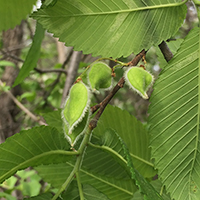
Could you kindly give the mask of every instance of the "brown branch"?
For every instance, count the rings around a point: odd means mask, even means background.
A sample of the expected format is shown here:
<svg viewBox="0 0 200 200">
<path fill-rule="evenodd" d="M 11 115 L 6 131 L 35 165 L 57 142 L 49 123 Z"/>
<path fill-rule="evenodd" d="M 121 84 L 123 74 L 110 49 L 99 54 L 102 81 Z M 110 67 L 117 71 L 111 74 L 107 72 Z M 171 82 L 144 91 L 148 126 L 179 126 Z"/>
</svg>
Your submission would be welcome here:
<svg viewBox="0 0 200 200">
<path fill-rule="evenodd" d="M 49 95 L 50 95 L 54 88 L 59 82 L 62 72 L 59 72 L 59 73 L 56 79 L 51 85 L 51 89 L 47 92 L 46 93 L 44 96 L 44 100 L 46 103 L 44 104 L 47 104 L 47 99 Z M 66 74 L 67 76 L 67 71 L 65 70 L 64 69 L 66 64 L 68 63 L 71 56 L 72 51 L 73 50 L 69 51 L 64 62 L 63 63 L 60 70 L 64 70 Z"/>
<path fill-rule="evenodd" d="M 71 60 L 70 65 L 67 71 L 68 75 L 66 78 L 65 85 L 63 92 L 62 100 L 61 105 L 62 108 L 63 106 L 63 105 L 68 94 L 71 87 L 75 80 L 76 76 L 80 61 L 81 61 L 82 52 L 78 51 L 74 51 L 72 55 L 72 56 Z"/>
<path fill-rule="evenodd" d="M 24 108 L 23 104 L 20 103 L 10 91 L 5 92 L 8 94 L 8 95 L 20 109 L 26 113 L 31 119 L 37 122 L 41 125 L 45 125 L 47 124 L 43 122 L 40 118 L 36 116 L 32 113 L 25 107 Z M 0 79 L 0 86 L 3 86 L 3 83 Z"/>
<path fill-rule="evenodd" d="M 45 69 L 43 70 L 38 68 L 34 68 L 34 70 L 41 74 L 46 73 L 50 73 L 54 72 L 57 73 L 63 73 L 67 75 L 67 71 L 64 69 Z"/>
<path fill-rule="evenodd" d="M 164 40 L 160 45 L 159 43 L 159 47 L 166 61 L 168 62 L 172 59 L 173 55 L 168 46 L 166 42 Z"/>
<path fill-rule="evenodd" d="M 99 119 L 107 105 L 114 96 L 118 91 L 118 90 L 124 86 L 125 81 L 124 77 L 122 77 L 113 89 L 103 101 L 99 104 L 95 106 L 91 107 L 91 112 L 93 113 L 98 109 L 99 109 L 97 113 L 93 119 L 91 120 L 89 125 L 90 129 L 94 129 L 97 125 L 97 123 Z M 145 49 L 144 51 L 143 49 L 139 54 L 136 55 L 134 59 L 130 62 L 129 66 L 136 66 L 138 63 L 146 53 Z"/>
<path fill-rule="evenodd" d="M 1 51 L 2 53 L 5 57 L 4 59 L 7 59 L 5 58 L 9 57 L 19 62 L 22 62 L 23 64 L 24 60 L 13 54 L 12 54 L 8 51 L 6 51 L 2 49 Z"/>
</svg>

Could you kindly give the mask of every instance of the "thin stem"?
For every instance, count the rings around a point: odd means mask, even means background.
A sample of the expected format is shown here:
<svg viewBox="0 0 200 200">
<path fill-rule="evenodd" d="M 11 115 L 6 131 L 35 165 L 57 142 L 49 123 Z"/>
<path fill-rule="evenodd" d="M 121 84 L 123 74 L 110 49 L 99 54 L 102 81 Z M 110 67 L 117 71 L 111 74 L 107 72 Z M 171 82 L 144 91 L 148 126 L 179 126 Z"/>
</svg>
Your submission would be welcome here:
<svg viewBox="0 0 200 200">
<path fill-rule="evenodd" d="M 114 155 L 120 159 L 120 160 L 126 164 L 127 164 L 127 161 L 119 154 L 111 148 L 107 146 L 103 146 L 102 144 L 102 146 L 93 144 L 94 143 L 89 142 L 88 145 L 92 146 L 92 147 L 104 150 Z"/>
<path fill-rule="evenodd" d="M 122 77 L 113 89 L 104 100 L 100 103 L 92 107 L 91 108 L 91 112 L 93 113 L 97 111 L 99 109 L 98 113 L 96 114 L 94 118 L 91 122 L 91 126 L 94 126 L 94 128 L 96 127 L 97 123 L 98 120 L 105 108 L 110 101 L 118 91 L 118 90 L 124 86 L 125 81 L 124 77 Z M 147 51 L 143 50 L 138 54 L 136 55 L 134 59 L 130 62 L 127 64 L 130 66 L 136 66 L 138 63 L 146 53 L 146 52 Z"/>
<path fill-rule="evenodd" d="M 48 125 L 40 119 L 41 118 L 34 115 L 34 114 L 29 111 L 25 106 L 24 108 L 24 105 L 20 103 L 10 91 L 5 92 L 8 94 L 8 95 L 20 109 L 26 113 L 32 120 L 37 122 L 41 125 Z M 0 79 L 0 86 L 3 86 L 3 83 Z"/>
<path fill-rule="evenodd" d="M 109 60 L 114 62 L 117 63 L 122 66 L 126 66 L 127 64 L 128 63 L 124 63 L 115 59 L 111 58 L 100 58 L 95 61 L 96 62 L 103 60 Z"/>
<path fill-rule="evenodd" d="M 80 200 L 84 200 L 83 188 L 82 187 L 80 177 L 79 172 L 76 172 L 76 177 L 79 191 L 80 199 Z"/>
<path fill-rule="evenodd" d="M 59 196 L 71 182 L 73 180 L 74 176 L 74 171 L 72 171 L 65 182 L 53 197 L 51 200 L 56 200 Z"/>
<path fill-rule="evenodd" d="M 46 73 L 53 73 L 51 72 L 60 73 L 65 73 L 67 76 L 67 71 L 64 69 L 47 69 L 45 70 L 37 68 L 34 68 L 34 70 L 41 74 Z"/>
<path fill-rule="evenodd" d="M 77 80 L 82 79 L 82 78 L 86 73 L 89 69 L 91 65 L 95 63 L 96 62 L 104 60 L 109 60 L 119 64 L 113 67 L 115 69 L 117 67 L 128 66 L 128 63 L 124 63 L 120 61 L 110 58 L 100 58 L 96 60 L 94 62 L 87 66 L 83 73 L 77 78 Z"/>
<path fill-rule="evenodd" d="M 90 122 L 87 130 L 77 152 L 78 154 L 76 161 L 76 162 L 72 171 L 69 176 L 65 182 L 52 199 L 52 200 L 56 200 L 59 196 L 71 182 L 76 174 L 78 174 L 79 171 L 81 167 L 82 161 L 84 157 L 85 152 L 88 144 L 89 143 L 92 131 L 97 125 L 97 122 L 103 112 L 105 108 L 109 102 L 120 88 L 122 88 L 125 82 L 124 78 L 122 77 L 117 84 L 110 93 L 99 105 L 99 110 L 92 120 Z M 135 66 L 146 53 L 146 52 L 147 51 L 143 50 L 128 64 Z M 82 195 L 81 200 L 85 198 Z"/>
<path fill-rule="evenodd" d="M 92 129 L 90 129 L 90 126 L 85 134 L 78 151 L 76 152 L 79 154 L 77 158 L 76 162 L 72 171 L 67 179 L 62 186 L 54 196 L 52 199 L 52 200 L 56 200 L 59 196 L 71 182 L 73 179 L 75 175 L 80 169 L 81 165 L 84 155 L 87 145 L 90 139 L 90 135 L 92 131 Z"/>
</svg>

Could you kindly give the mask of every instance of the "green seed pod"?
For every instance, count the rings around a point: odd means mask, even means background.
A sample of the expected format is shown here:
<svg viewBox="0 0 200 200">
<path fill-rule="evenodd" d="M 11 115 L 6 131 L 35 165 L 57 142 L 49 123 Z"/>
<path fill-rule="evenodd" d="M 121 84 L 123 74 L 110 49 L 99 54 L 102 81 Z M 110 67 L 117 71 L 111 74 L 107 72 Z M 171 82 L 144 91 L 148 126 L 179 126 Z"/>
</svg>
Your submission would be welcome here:
<svg viewBox="0 0 200 200">
<path fill-rule="evenodd" d="M 147 92 L 149 88 L 152 84 L 154 80 L 153 74 L 152 76 L 149 72 L 140 67 L 132 67 L 125 71 L 125 72 L 124 76 L 127 84 L 143 98 L 146 99 L 148 99 L 148 96 L 146 92 Z"/>
<path fill-rule="evenodd" d="M 81 136 L 86 130 L 88 125 L 90 114 L 90 110 L 88 110 L 81 122 L 75 127 L 74 128 L 72 132 L 69 132 L 69 130 L 66 124 L 64 122 L 64 131 L 66 139 L 67 139 L 72 147 L 73 147 L 78 140 Z"/>
<path fill-rule="evenodd" d="M 62 118 L 68 130 L 68 134 L 72 134 L 72 133 L 74 129 L 83 119 L 88 111 L 90 107 L 90 93 L 89 89 L 84 83 L 80 82 L 78 82 L 72 86 L 68 96 L 65 103 L 64 108 L 62 111 Z"/>
<path fill-rule="evenodd" d="M 96 62 L 91 66 L 89 71 L 88 74 L 88 82 L 92 90 L 95 91 L 100 89 L 104 89 L 105 90 L 110 89 L 110 88 L 112 84 L 112 75 L 111 77 L 112 72 L 110 67 L 106 64 L 102 62 Z"/>
</svg>

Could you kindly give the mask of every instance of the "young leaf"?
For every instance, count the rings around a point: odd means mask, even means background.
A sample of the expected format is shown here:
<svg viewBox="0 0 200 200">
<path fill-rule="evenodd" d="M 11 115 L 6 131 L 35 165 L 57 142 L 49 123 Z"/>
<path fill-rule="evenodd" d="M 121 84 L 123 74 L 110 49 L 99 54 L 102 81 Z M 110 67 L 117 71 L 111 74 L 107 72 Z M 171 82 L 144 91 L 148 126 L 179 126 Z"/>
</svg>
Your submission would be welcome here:
<svg viewBox="0 0 200 200">
<path fill-rule="evenodd" d="M 110 67 L 106 64 L 102 62 L 98 62 L 96 63 L 95 63 L 91 66 L 89 71 L 88 74 L 88 78 L 89 84 L 93 91 L 95 91 L 101 89 L 109 89 L 111 85 L 112 81 L 112 77 L 111 74 L 112 72 Z"/>
<path fill-rule="evenodd" d="M 84 83 L 80 82 L 78 82 L 71 87 L 70 91 L 65 103 L 64 108 L 62 112 L 62 118 L 68 129 L 68 134 L 72 134 L 72 132 L 77 125 L 82 121 L 87 112 L 89 108 L 90 102 L 90 92 L 88 88 Z"/>
<path fill-rule="evenodd" d="M 130 87 L 131 88 L 139 94 L 145 99 L 148 99 L 148 96 L 146 92 L 147 92 L 149 88 L 152 84 L 154 80 L 154 79 L 153 75 L 152 75 L 141 67 L 131 67 L 126 71 L 124 75 L 126 82 Z"/>
<path fill-rule="evenodd" d="M 133 52 L 137 54 L 143 49 L 148 49 L 153 45 L 157 45 L 174 35 L 182 24 L 187 12 L 186 1 L 178 0 L 147 1 L 135 0 L 92 0 L 88 1 L 84 0 L 59 0 L 54 6 L 45 9 L 41 9 L 33 14 L 33 18 L 38 20 L 49 32 L 53 33 L 55 37 L 59 37 L 60 41 L 65 42 L 67 46 L 74 46 L 75 50 L 83 50 L 84 54 L 93 53 L 94 56 L 97 56 L 118 58 L 122 56 L 127 57 Z"/>
<path fill-rule="evenodd" d="M 29 72 L 35 68 L 37 64 L 38 58 L 39 60 L 41 44 L 44 36 L 45 31 L 42 26 L 38 23 L 37 22 L 36 29 L 36 30 L 32 44 L 32 45 L 29 51 L 25 61 L 13 85 L 13 87 L 17 85 L 23 81 L 29 74 Z"/>
<path fill-rule="evenodd" d="M 200 29 L 196 27 L 188 34 L 177 52 L 169 63 L 162 72 L 154 87 L 154 91 L 150 99 L 151 102 L 149 111 L 150 115 L 149 119 L 151 139 L 152 157 L 155 161 L 155 166 L 158 170 L 158 174 L 162 182 L 166 187 L 167 192 L 169 192 L 172 199 L 180 200 L 185 199 L 199 199 L 200 195 L 200 142 L 199 138 L 200 132 L 199 126 L 200 120 L 200 56 Z"/>
</svg>

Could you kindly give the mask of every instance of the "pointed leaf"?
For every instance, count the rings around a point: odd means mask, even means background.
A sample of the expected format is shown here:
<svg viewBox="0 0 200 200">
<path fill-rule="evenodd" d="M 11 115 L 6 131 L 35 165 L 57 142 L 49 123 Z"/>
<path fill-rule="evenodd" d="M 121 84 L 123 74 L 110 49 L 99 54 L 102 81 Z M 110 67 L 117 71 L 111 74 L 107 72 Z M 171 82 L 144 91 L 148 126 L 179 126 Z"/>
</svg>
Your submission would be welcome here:
<svg viewBox="0 0 200 200">
<path fill-rule="evenodd" d="M 89 108 L 90 100 L 90 94 L 89 90 L 85 84 L 81 82 L 78 82 L 71 87 L 69 94 L 66 100 L 64 108 L 62 112 L 62 117 L 65 124 L 67 125 L 68 129 L 68 134 L 71 134 L 73 130 L 82 120 L 86 113 Z"/>
<path fill-rule="evenodd" d="M 26 168 L 30 166 L 36 166 L 41 164 L 58 163 L 63 162 L 71 158 L 70 157 L 66 150 L 69 150 L 70 147 L 64 139 L 64 135 L 59 133 L 56 129 L 46 126 L 40 126 L 42 127 L 37 127 L 29 130 L 23 131 L 7 139 L 6 142 L 0 145 L 0 182 L 4 181 L 4 180 L 12 175 L 18 170 Z"/>
<path fill-rule="evenodd" d="M 155 166 L 158 170 L 159 177 L 160 177 L 167 190 L 171 194 L 171 198 L 178 200 L 189 199 L 199 199 L 200 193 L 200 153 L 199 133 L 200 107 L 200 81 L 199 72 L 200 66 L 199 62 L 200 56 L 200 39 L 199 28 L 194 28 L 187 36 L 176 54 L 163 71 L 160 77 L 156 82 L 153 93 L 150 100 L 150 119 L 149 117 L 151 140 L 152 156 L 155 160 Z"/>
<path fill-rule="evenodd" d="M 127 84 L 131 87 L 130 88 L 137 92 L 137 93 L 145 99 L 148 99 L 148 97 L 147 93 L 146 93 L 152 84 L 154 80 L 154 79 L 153 75 L 152 75 L 141 67 L 131 67 L 126 71 L 124 76 Z"/>
<path fill-rule="evenodd" d="M 102 62 L 96 62 L 98 63 L 94 63 L 90 68 L 88 75 L 88 79 L 90 87 L 95 91 L 95 90 L 104 89 L 109 89 L 111 85 L 112 81 L 112 77 L 111 74 L 112 72 L 110 67 L 106 64 Z"/>
<path fill-rule="evenodd" d="M 23 19 L 26 19 L 27 15 L 32 12 L 33 6 L 36 2 L 36 0 L 20 0 L 20 4 L 18 1 L 8 0 L 0 0 L 0 11 L 1 15 L 0 20 L 0 32 L 4 30 L 6 30 L 10 28 L 14 28 L 15 26 L 20 24 Z"/>
<path fill-rule="evenodd" d="M 151 177 L 155 175 L 156 173 L 153 168 L 153 164 L 151 162 L 150 158 L 149 139 L 149 135 L 145 127 L 141 122 L 137 121 L 135 117 L 130 115 L 127 111 L 119 109 L 119 108 L 108 105 L 102 115 L 99 121 L 100 126 L 99 124 L 94 130 L 94 135 L 100 137 L 104 134 L 105 130 L 111 127 L 111 128 L 115 130 L 123 140 L 127 146 L 128 148 L 133 161 L 134 167 L 145 177 Z"/>
<path fill-rule="evenodd" d="M 25 62 L 24 62 L 22 67 L 13 85 L 13 87 L 17 85 L 23 81 L 29 74 L 31 70 L 33 70 L 36 66 L 40 55 L 40 51 L 42 40 L 43 40 L 45 31 L 42 26 L 38 23 L 37 23 L 36 27 L 36 31 L 34 37 L 31 48 L 30 49 L 27 56 L 26 57 Z"/>
<path fill-rule="evenodd" d="M 104 150 L 114 157 L 116 157 L 128 167 L 130 171 L 129 170 L 130 177 L 134 180 L 140 191 L 144 196 L 147 200 L 152 200 L 152 199 L 156 200 L 160 200 L 162 199 L 158 192 L 153 188 L 149 182 L 147 182 L 145 178 L 139 174 L 137 170 L 134 168 L 130 154 L 128 149 L 125 143 L 113 129 L 107 129 L 107 131 L 103 134 L 105 134 L 102 139 L 104 139 L 103 143 L 104 144 L 97 148 Z M 115 169 L 116 172 L 116 167 L 113 166 L 111 167 L 104 166 L 101 164 L 102 169 L 107 168 Z M 102 157 L 99 160 L 103 163 L 104 163 Z M 99 169 L 99 165 L 97 163 L 97 165 Z M 109 176 L 109 175 L 110 174 L 106 175 Z"/>
<path fill-rule="evenodd" d="M 93 187 L 91 185 L 85 184 L 81 187 L 83 187 L 84 200 L 109 200 L 105 195 L 101 193 Z M 79 195 L 79 191 L 76 183 L 74 182 L 76 181 L 73 181 L 69 188 L 62 196 L 63 199 L 69 199 L 78 200 L 80 199 Z"/>
<path fill-rule="evenodd" d="M 109 177 L 97 174 L 94 173 L 85 169 L 80 169 L 81 181 L 82 184 L 87 184 L 91 185 L 99 191 L 106 195 L 109 199 L 122 200 L 129 200 L 137 189 L 132 180 L 130 179 L 116 179 L 112 177 Z M 36 169 L 41 177 L 46 181 L 50 183 L 54 186 L 59 187 L 66 181 L 66 179 L 71 172 L 74 166 L 72 163 L 66 162 L 68 163 L 64 163 L 51 165 L 40 166 L 36 167 Z"/>
<path fill-rule="evenodd" d="M 55 37 L 59 37 L 60 41 L 64 42 L 69 46 L 74 46 L 75 50 L 83 50 L 84 55 L 85 54 L 93 53 L 94 56 L 112 57 L 115 58 L 123 56 L 127 58 L 133 51 L 136 55 L 143 49 L 148 49 L 154 44 L 156 45 L 169 38 L 176 33 L 178 29 L 182 24 L 186 14 L 186 6 L 182 5 L 187 1 L 182 2 L 182 0 L 164 0 L 160 1 L 156 0 L 145 1 L 137 0 L 131 1 L 133 0 L 92 0 L 88 1 L 82 0 L 59 0 L 53 7 L 45 9 L 41 9 L 37 12 L 33 13 L 33 18 L 38 20 L 49 32 L 53 33 Z"/>
</svg>

